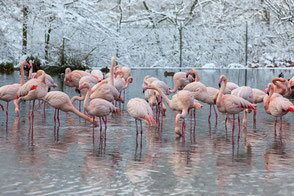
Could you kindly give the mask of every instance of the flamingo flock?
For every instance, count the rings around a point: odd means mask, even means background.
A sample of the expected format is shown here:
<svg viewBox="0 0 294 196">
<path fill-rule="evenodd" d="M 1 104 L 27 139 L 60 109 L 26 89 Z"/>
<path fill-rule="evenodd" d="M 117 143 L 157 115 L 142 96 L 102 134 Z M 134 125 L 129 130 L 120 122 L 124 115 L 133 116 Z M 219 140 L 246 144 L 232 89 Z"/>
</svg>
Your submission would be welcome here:
<svg viewBox="0 0 294 196">
<path fill-rule="evenodd" d="M 146 121 L 149 126 L 158 126 L 160 123 L 159 117 L 164 117 L 167 107 L 176 112 L 174 130 L 175 134 L 183 137 L 185 129 L 185 119 L 189 113 L 194 114 L 194 122 L 195 120 L 195 110 L 200 110 L 204 108 L 201 103 L 210 105 L 210 109 L 208 120 L 210 123 L 212 107 L 214 109 L 215 117 L 217 122 L 218 115 L 217 111 L 226 115 L 225 124 L 230 114 L 233 115 L 232 137 L 234 133 L 235 123 L 235 115 L 238 115 L 238 123 L 240 128 L 240 119 L 239 114 L 243 111 L 243 119 L 242 124 L 246 129 L 247 123 L 247 115 L 253 110 L 253 118 L 256 123 L 256 104 L 264 102 L 264 108 L 267 114 L 275 117 L 275 128 L 278 116 L 280 119 L 280 132 L 282 129 L 282 116 L 289 112 L 294 112 L 294 106 L 288 98 L 292 95 L 291 87 L 294 86 L 294 77 L 288 81 L 281 77 L 272 79 L 272 82 L 268 84 L 266 89 L 261 90 L 247 86 L 239 86 L 233 82 L 228 82 L 226 76 L 220 75 L 218 84 L 220 89 L 209 87 L 200 82 L 199 75 L 195 69 L 192 69 L 187 72 L 178 72 L 173 75 L 174 85 L 173 89 L 168 88 L 167 84 L 158 78 L 147 75 L 142 81 L 143 97 L 145 98 L 135 97 L 130 99 L 127 104 L 127 111 L 129 115 L 135 119 L 137 136 L 138 130 L 137 120 L 140 122 L 140 129 L 142 135 L 142 121 Z M 35 100 L 41 100 L 47 103 L 55 109 L 54 118 L 54 122 L 60 124 L 59 114 L 59 110 L 66 112 L 71 112 L 93 124 L 93 126 L 100 126 L 100 133 L 104 122 L 105 134 L 107 127 L 107 116 L 113 113 L 119 116 L 120 112 L 116 102 L 125 103 L 125 91 L 133 81 L 132 73 L 130 68 L 117 65 L 115 67 L 115 58 L 111 57 L 110 73 L 104 78 L 102 72 L 98 70 L 88 71 L 77 70 L 71 71 L 70 67 L 65 70 L 64 84 L 79 90 L 81 96 L 75 96 L 71 98 L 65 93 L 60 91 L 49 91 L 48 89 L 57 87 L 57 85 L 50 76 L 42 70 L 32 73 L 33 68 L 32 61 L 27 62 L 23 61 L 20 66 L 21 79 L 20 84 L 13 84 L 0 87 L 0 100 L 7 102 L 6 109 L 6 119 L 8 122 L 8 105 L 10 101 L 14 101 L 15 111 L 15 115 L 18 116 L 20 111 L 19 104 L 24 101 L 33 101 L 32 111 L 27 114 L 32 118 L 32 125 L 33 123 L 35 104 Z M 28 82 L 24 82 L 24 67 L 30 68 Z M 79 110 L 72 106 L 76 99 L 79 101 Z M 83 106 L 85 113 L 81 113 L 81 102 L 84 101 Z M 4 112 L 4 106 L 0 104 L 0 105 Z M 171 100 L 168 96 L 172 94 Z M 182 127 L 179 125 L 182 120 Z M 99 118 L 99 123 L 95 118 Z M 121 96 L 123 92 L 123 99 Z"/>
</svg>

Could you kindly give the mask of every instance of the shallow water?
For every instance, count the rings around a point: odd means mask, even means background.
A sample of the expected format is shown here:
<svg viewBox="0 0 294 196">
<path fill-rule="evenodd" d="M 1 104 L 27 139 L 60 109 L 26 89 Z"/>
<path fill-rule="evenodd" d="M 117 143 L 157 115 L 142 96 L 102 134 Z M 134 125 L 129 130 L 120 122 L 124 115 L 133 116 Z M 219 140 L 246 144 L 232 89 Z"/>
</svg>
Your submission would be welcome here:
<svg viewBox="0 0 294 196">
<path fill-rule="evenodd" d="M 224 125 L 224 117 L 220 113 L 217 125 L 213 114 L 209 124 L 207 120 L 209 111 L 207 104 L 201 111 L 196 111 L 196 125 L 187 118 L 185 137 L 179 138 L 174 134 L 174 114 L 167 109 L 167 116 L 163 118 L 163 128 L 150 127 L 143 122 L 143 135 L 138 137 L 138 147 L 136 143 L 136 130 L 134 121 L 128 114 L 125 109 L 121 111 L 121 115 L 113 115 L 108 118 L 108 126 L 105 140 L 104 130 L 100 136 L 99 126 L 95 128 L 95 133 L 93 138 L 93 126 L 73 114 L 60 113 L 61 122 L 60 126 L 55 126 L 53 118 L 54 110 L 47 104 L 45 114 L 41 108 L 35 113 L 33 135 L 29 125 L 28 114 L 28 103 L 21 103 L 20 118 L 15 118 L 13 103 L 9 107 L 9 119 L 6 124 L 5 112 L 1 112 L 0 123 L 0 189 L 1 195 L 49 195 L 66 194 L 109 195 L 120 194 L 135 195 L 139 194 L 150 195 L 174 194 L 233 195 L 290 195 L 294 190 L 294 127 L 293 114 L 287 114 L 283 119 L 283 132 L 274 136 L 274 119 L 265 113 L 262 104 L 258 105 L 256 128 L 253 124 L 252 115 L 249 115 L 247 131 L 242 128 L 238 139 L 238 126 L 236 126 L 234 138 L 231 137 L 232 129 L 232 124 L 230 120 L 226 129 Z M 216 87 L 220 75 L 225 74 L 229 80 L 244 86 L 244 70 L 200 70 L 199 75 L 202 82 L 208 86 Z M 126 93 L 126 100 L 135 97 L 143 97 L 141 85 L 144 76 L 148 74 L 160 78 L 173 88 L 172 77 L 164 77 L 164 70 L 133 70 L 134 81 Z M 263 89 L 270 80 L 281 72 L 280 70 L 248 70 L 248 85 Z M 10 84 L 19 81 L 19 73 L 15 72 L 14 75 L 1 75 L 0 85 Z M 76 95 L 74 89 L 63 86 L 59 77 L 53 77 L 59 86 L 58 90 L 62 90 L 72 96 Z M 293 70 L 281 70 L 287 79 L 294 74 Z M 77 108 L 79 103 L 74 103 Z"/>
</svg>

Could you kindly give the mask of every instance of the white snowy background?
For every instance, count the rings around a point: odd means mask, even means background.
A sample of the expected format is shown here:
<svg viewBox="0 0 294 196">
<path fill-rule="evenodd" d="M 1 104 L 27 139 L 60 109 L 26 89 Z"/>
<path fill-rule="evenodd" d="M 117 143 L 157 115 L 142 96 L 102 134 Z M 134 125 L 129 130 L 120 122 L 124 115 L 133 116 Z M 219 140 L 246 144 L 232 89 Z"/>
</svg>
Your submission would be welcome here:
<svg viewBox="0 0 294 196">
<path fill-rule="evenodd" d="M 103 67 L 109 65 L 111 56 L 116 56 L 117 61 L 120 65 L 132 67 L 203 67 L 210 68 L 221 67 L 238 68 L 246 65 L 246 23 L 248 28 L 247 63 L 248 67 L 281 67 L 294 66 L 294 0 L 248 0 L 244 1 L 232 0 L 109 0 L 24 0 L 20 1 L 10 0 L 0 0 L 0 62 L 7 61 L 17 64 L 23 56 L 22 45 L 22 33 L 23 23 L 27 23 L 28 28 L 27 47 L 27 55 L 38 56 L 43 62 L 49 65 L 59 65 L 60 53 L 64 43 L 64 50 L 67 59 L 72 58 L 82 62 L 86 65 L 94 67 Z M 45 62 L 45 41 L 50 28 L 50 38 L 48 46 L 49 60 Z M 28 19 L 24 20 L 23 13 L 24 6 L 28 9 Z"/>
</svg>

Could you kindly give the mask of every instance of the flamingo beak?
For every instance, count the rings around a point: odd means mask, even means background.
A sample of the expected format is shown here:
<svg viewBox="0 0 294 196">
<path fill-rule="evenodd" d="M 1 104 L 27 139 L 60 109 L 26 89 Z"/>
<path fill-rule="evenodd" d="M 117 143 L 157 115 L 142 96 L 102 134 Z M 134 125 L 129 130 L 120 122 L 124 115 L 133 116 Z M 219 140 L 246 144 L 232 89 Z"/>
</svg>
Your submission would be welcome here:
<svg viewBox="0 0 294 196">
<path fill-rule="evenodd" d="M 144 87 L 143 90 L 143 94 L 148 88 L 148 87 Z"/>
<path fill-rule="evenodd" d="M 190 72 L 188 72 L 186 73 L 186 77 L 187 79 L 190 74 Z"/>
</svg>

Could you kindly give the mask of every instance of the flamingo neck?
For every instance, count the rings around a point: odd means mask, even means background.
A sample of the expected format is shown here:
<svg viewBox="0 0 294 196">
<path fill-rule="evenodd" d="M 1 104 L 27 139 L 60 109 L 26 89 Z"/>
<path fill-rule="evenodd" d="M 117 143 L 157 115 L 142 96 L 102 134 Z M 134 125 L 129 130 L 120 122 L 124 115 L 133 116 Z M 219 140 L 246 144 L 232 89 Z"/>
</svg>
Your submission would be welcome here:
<svg viewBox="0 0 294 196">
<path fill-rule="evenodd" d="M 114 71 L 115 57 L 113 57 L 111 58 L 111 62 L 110 77 L 110 85 L 114 86 Z"/>
<path fill-rule="evenodd" d="M 158 91 L 161 96 L 166 102 L 171 109 L 172 107 L 172 103 L 170 99 L 165 95 L 161 89 L 151 85 L 147 87 L 149 88 L 147 89 L 153 89 L 157 91 Z"/>
<path fill-rule="evenodd" d="M 227 84 L 227 80 L 225 77 L 223 80 L 223 83 L 220 90 L 219 91 L 216 101 L 216 104 L 219 104 L 221 101 L 221 99 L 225 90 Z"/>
<path fill-rule="evenodd" d="M 199 76 L 196 70 L 195 69 L 191 69 L 193 70 L 189 71 L 195 75 L 195 82 L 199 82 Z"/>
<path fill-rule="evenodd" d="M 85 97 L 83 106 L 85 111 L 88 112 L 89 106 L 88 107 L 89 98 L 91 93 L 91 89 L 90 86 L 87 86 L 88 91 L 87 92 Z"/>
<path fill-rule="evenodd" d="M 24 63 L 25 62 L 21 63 L 20 70 L 21 76 L 21 80 L 20 85 L 22 86 L 24 83 Z"/>
</svg>

